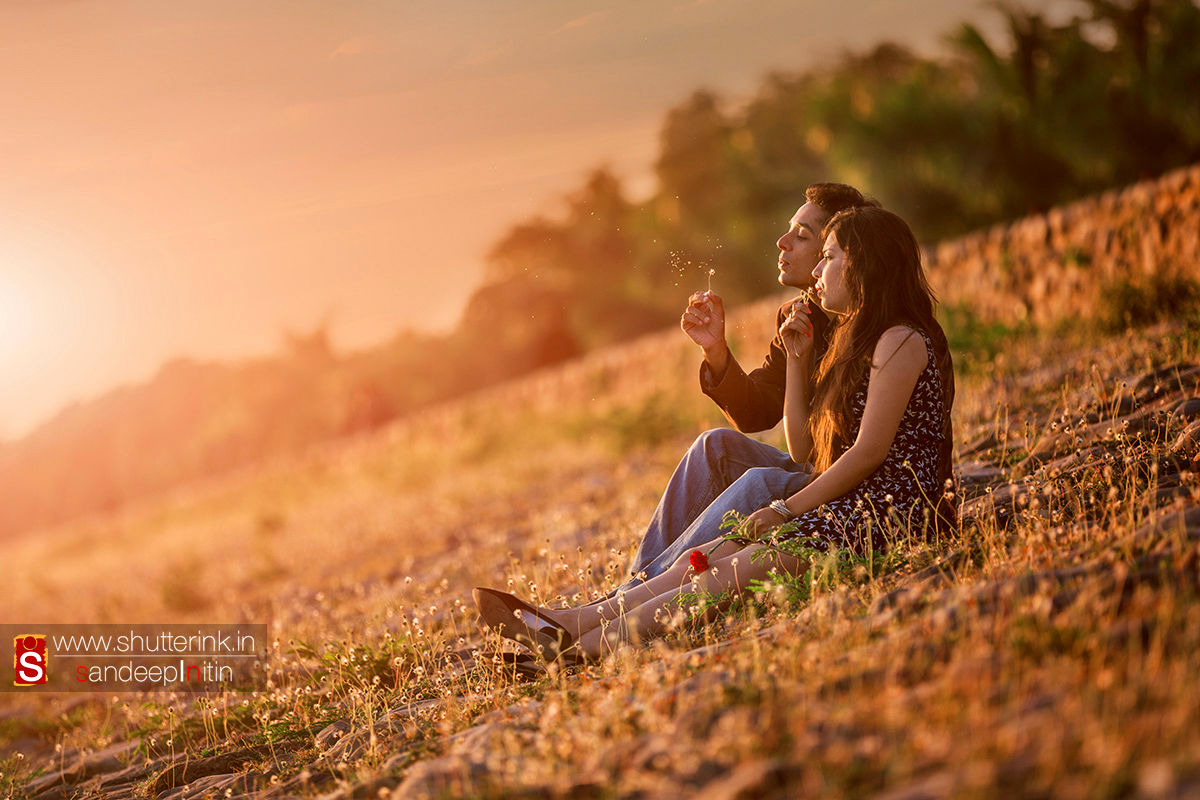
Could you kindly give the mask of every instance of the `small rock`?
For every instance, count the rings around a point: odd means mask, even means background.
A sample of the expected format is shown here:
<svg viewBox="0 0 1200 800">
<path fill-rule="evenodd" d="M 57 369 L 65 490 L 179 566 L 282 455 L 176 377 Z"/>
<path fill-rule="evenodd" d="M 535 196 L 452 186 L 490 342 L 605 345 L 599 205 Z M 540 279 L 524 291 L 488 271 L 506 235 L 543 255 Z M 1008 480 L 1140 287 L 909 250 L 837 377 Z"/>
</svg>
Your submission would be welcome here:
<svg viewBox="0 0 1200 800">
<path fill-rule="evenodd" d="M 1107 451 L 1106 447 L 1098 445 L 1062 457 L 1046 464 L 1037 471 L 1042 474 L 1052 477 L 1056 477 L 1094 466 L 1101 459 Z"/>
<path fill-rule="evenodd" d="M 442 701 L 437 698 L 398 706 L 390 709 L 371 727 L 363 726 L 355 729 L 346 720 L 339 720 L 321 731 L 318 736 L 333 728 L 326 739 L 331 743 L 324 759 L 330 762 L 351 761 L 369 748 L 372 732 L 378 741 L 403 732 L 405 720 L 421 710 L 437 705 Z M 345 725 L 344 730 L 339 727 L 344 721 Z M 334 736 L 339 731 L 343 735 L 339 737 Z"/>
<path fill-rule="evenodd" d="M 1108 406 L 1112 411 L 1112 416 L 1125 416 L 1137 409 L 1137 402 L 1134 396 L 1128 392 L 1122 392 L 1117 396 L 1112 404 Z"/>
<path fill-rule="evenodd" d="M 331 792 L 321 796 L 320 800 L 376 800 L 380 798 L 404 798 L 405 796 L 394 791 L 396 787 L 400 782 L 399 778 L 387 775 L 381 775 L 374 778 L 368 779 L 354 785 Z"/>
<path fill-rule="evenodd" d="M 1200 420 L 1196 420 L 1187 426 L 1179 435 L 1170 447 L 1170 453 L 1178 457 L 1195 459 L 1200 453 Z"/>
<path fill-rule="evenodd" d="M 1200 417 L 1200 398 L 1192 397 L 1180 401 L 1172 410 L 1173 415 L 1186 420 L 1194 420 Z"/>
<path fill-rule="evenodd" d="M 736 675 L 727 669 L 706 669 L 665 688 L 649 699 L 648 705 L 661 714 L 674 714 L 679 707 L 692 705 L 698 697 L 715 694 L 721 691 L 725 686 L 736 685 Z"/>
<path fill-rule="evenodd" d="M 351 725 L 349 721 L 345 719 L 340 719 L 330 724 L 317 733 L 315 739 L 317 745 L 323 749 L 328 749 L 349 732 Z"/>
<path fill-rule="evenodd" d="M 1048 433 L 1037 440 L 1029 452 L 1029 459 L 1035 462 L 1043 462 L 1067 453 L 1073 448 L 1073 436 L 1063 433 Z M 1107 423 L 1098 423 L 1102 425 Z"/>
<path fill-rule="evenodd" d="M 761 760 L 740 765 L 729 774 L 711 782 L 694 796 L 699 800 L 755 800 L 759 798 L 784 796 L 793 777 L 791 769 L 785 764 L 776 760 Z"/>
<path fill-rule="evenodd" d="M 993 492 L 975 497 L 963 503 L 960 509 L 960 520 L 964 526 L 969 522 L 981 522 L 992 517 L 1000 527 L 1007 528 L 1015 518 L 1019 498 L 1023 491 L 1018 485 L 1007 483 L 995 488 Z"/>
<path fill-rule="evenodd" d="M 1150 798 L 1165 797 L 1171 794 L 1175 787 L 1175 778 L 1173 769 L 1167 761 L 1160 759 L 1145 765 L 1139 772 L 1137 782 L 1139 796 Z"/>
<path fill-rule="evenodd" d="M 182 760 L 163 771 L 155 780 L 153 793 L 157 794 L 186 784 L 190 785 L 200 778 L 221 774 L 228 774 L 257 759 L 270 752 L 270 747 L 265 744 L 249 748 L 245 748 L 204 758 L 187 761 Z"/>
<path fill-rule="evenodd" d="M 474 720 L 474 725 L 479 725 L 509 721 L 525 722 L 530 720 L 538 711 L 542 703 L 534 698 L 525 698 L 520 701 L 503 708 L 484 713 Z"/>
<path fill-rule="evenodd" d="M 1187 362 L 1179 362 L 1146 373 L 1140 376 L 1133 389 L 1135 397 L 1142 402 L 1193 384 L 1200 376 L 1200 366 Z"/>
<path fill-rule="evenodd" d="M 188 784 L 157 795 L 155 800 L 189 800 L 193 798 L 214 797 L 223 797 L 228 790 L 234 796 L 255 792 L 269 785 L 269 775 L 255 772 L 240 774 L 218 774 L 204 776 Z"/>
<path fill-rule="evenodd" d="M 503 749 L 497 746 L 497 738 L 501 735 L 507 726 L 499 722 L 495 722 L 482 725 L 477 725 L 460 732 L 449 737 L 446 741 L 447 746 L 452 748 L 452 754 L 481 765 L 487 765 Z"/>
<path fill-rule="evenodd" d="M 123 771 L 127 765 L 118 758 L 133 751 L 137 747 L 137 742 L 121 742 L 96 752 L 84 756 L 67 768 L 51 772 L 32 781 L 25 787 L 25 791 L 32 795 L 59 784 L 78 784 L 96 775 Z"/>
<path fill-rule="evenodd" d="M 309 794 L 313 788 L 332 781 L 334 777 L 326 766 L 319 763 L 312 763 L 304 767 L 298 774 L 286 779 L 260 794 L 260 798 L 284 798 L 289 800 L 294 797 Z"/>
<path fill-rule="evenodd" d="M 955 780 L 948 772 L 938 772 L 908 784 L 894 788 L 873 796 L 873 800 L 937 800 L 953 796 L 955 792 Z"/>
<path fill-rule="evenodd" d="M 488 774 L 487 768 L 479 764 L 475 764 L 451 757 L 444 757 L 417 763 L 407 771 L 403 780 L 394 791 L 394 796 L 411 800 L 432 800 L 436 798 L 466 796 L 477 793 L 477 783 L 483 780 Z"/>
<path fill-rule="evenodd" d="M 351 732 L 347 732 L 339 738 L 333 740 L 331 745 L 323 756 L 328 763 L 350 762 L 367 750 L 370 745 L 371 729 L 364 727 Z M 379 733 L 377 730 L 376 737 L 378 742 Z"/>
<path fill-rule="evenodd" d="M 974 455 L 996 447 L 999 443 L 999 441 L 993 432 L 988 432 L 977 438 L 969 444 L 964 445 L 960 452 L 960 457 L 965 457 Z"/>
<path fill-rule="evenodd" d="M 80 787 L 70 784 L 56 784 L 36 794 L 26 795 L 31 800 L 67 800 L 76 796 L 80 791 Z"/>
<path fill-rule="evenodd" d="M 410 759 L 410 752 L 406 750 L 390 756 L 383 764 L 382 771 L 387 772 L 397 771 L 403 768 Z"/>
<path fill-rule="evenodd" d="M 956 465 L 954 472 L 957 478 L 962 492 L 966 493 L 979 486 L 998 483 L 1002 477 L 1003 471 L 995 465 L 979 461 L 971 461 Z"/>
<path fill-rule="evenodd" d="M 449 737 L 445 743 L 449 752 L 443 757 L 417 763 L 406 772 L 401 782 L 393 796 L 416 799 L 479 794 L 480 787 L 505 759 L 505 750 L 498 738 L 509 726 L 499 721 L 473 727 Z"/>
<path fill-rule="evenodd" d="M 1200 506 L 1192 506 L 1192 507 L 1164 514 L 1138 528 L 1131 537 L 1135 541 L 1146 541 L 1156 534 L 1176 530 L 1180 528 L 1190 531 L 1200 530 Z"/>
</svg>

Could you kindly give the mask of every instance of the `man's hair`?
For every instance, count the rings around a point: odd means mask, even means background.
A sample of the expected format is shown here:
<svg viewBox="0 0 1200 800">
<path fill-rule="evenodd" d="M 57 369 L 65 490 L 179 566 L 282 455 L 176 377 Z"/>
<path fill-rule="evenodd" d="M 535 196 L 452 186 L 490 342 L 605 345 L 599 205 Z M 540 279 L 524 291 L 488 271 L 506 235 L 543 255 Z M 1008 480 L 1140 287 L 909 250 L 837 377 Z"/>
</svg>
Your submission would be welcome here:
<svg viewBox="0 0 1200 800">
<path fill-rule="evenodd" d="M 827 182 L 820 182 L 809 185 L 805 191 L 806 200 L 818 206 L 832 217 L 839 212 L 848 208 L 859 207 L 880 207 L 879 202 L 862 194 L 859 190 L 846 184 Z"/>
</svg>

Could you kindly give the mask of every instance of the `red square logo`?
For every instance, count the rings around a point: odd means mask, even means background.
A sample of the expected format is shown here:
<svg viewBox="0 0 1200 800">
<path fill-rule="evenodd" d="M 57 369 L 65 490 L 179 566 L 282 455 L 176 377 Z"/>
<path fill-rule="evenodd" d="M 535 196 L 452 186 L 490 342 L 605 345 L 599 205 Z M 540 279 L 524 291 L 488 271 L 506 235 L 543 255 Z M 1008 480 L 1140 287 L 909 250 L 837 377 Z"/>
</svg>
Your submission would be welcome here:
<svg viewBox="0 0 1200 800">
<path fill-rule="evenodd" d="M 15 673 L 14 686 L 30 686 L 47 683 L 47 665 L 48 661 L 45 635 L 35 634 L 25 634 L 14 637 L 14 661 Z"/>
</svg>

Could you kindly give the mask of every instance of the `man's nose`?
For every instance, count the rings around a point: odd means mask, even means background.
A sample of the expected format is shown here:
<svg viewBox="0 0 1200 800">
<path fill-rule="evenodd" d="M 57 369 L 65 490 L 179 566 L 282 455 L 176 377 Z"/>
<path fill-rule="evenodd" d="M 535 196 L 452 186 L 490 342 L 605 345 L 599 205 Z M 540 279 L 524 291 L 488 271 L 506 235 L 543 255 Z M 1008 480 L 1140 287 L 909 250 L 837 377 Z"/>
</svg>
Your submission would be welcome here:
<svg viewBox="0 0 1200 800">
<path fill-rule="evenodd" d="M 777 245 L 778 249 L 783 250 L 787 250 L 789 245 L 788 240 L 790 233 L 786 233 L 777 240 Z"/>
</svg>

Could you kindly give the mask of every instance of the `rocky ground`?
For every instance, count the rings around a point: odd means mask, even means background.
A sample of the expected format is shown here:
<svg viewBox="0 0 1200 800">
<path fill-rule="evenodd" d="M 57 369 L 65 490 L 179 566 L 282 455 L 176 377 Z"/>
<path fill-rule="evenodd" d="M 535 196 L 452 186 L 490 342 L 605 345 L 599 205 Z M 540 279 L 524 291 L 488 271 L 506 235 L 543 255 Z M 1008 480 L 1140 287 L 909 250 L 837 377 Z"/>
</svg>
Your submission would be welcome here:
<svg viewBox="0 0 1200 800">
<path fill-rule="evenodd" d="M 435 558 L 425 582 L 444 610 L 401 605 L 383 636 L 316 647 L 302 643 L 279 661 L 275 690 L 245 713 L 174 697 L 177 706 L 128 737 L 93 723 L 113 700 L 85 695 L 56 700 L 35 712 L 44 720 L 92 719 L 96 745 L 53 748 L 56 724 L 21 726 L 29 707 L 7 708 L 9 796 L 35 798 L 366 797 L 887 797 L 1200 797 L 1200 603 L 1200 354 L 1190 325 L 1174 323 L 1093 343 L 1037 341 L 961 385 L 957 423 L 963 532 L 952 540 L 915 545 L 882 564 L 816 569 L 809 599 L 799 603 L 766 591 L 726 620 L 615 654 L 598 666 L 564 669 L 496 663 L 503 644 L 477 633 L 470 610 L 457 603 L 493 564 L 508 562 L 513 583 L 565 599 L 586 588 L 584 544 L 622 541 L 599 521 L 647 471 L 658 477 L 671 457 L 627 456 L 607 471 L 580 465 L 555 492 L 526 485 L 526 503 L 489 510 Z M 307 610 L 308 589 L 290 586 L 295 617 L 275 620 L 285 640 Z M 355 611 L 362 587 L 328 591 L 322 602 Z M 385 589 L 412 601 L 399 587 L 412 561 L 380 577 Z M 573 498 L 566 518 L 538 518 L 552 498 Z M 455 554 L 465 541 L 483 563 L 456 569 Z M 519 548 L 546 529 L 544 550 Z M 642 488 L 632 520 L 654 492 Z"/>
</svg>

